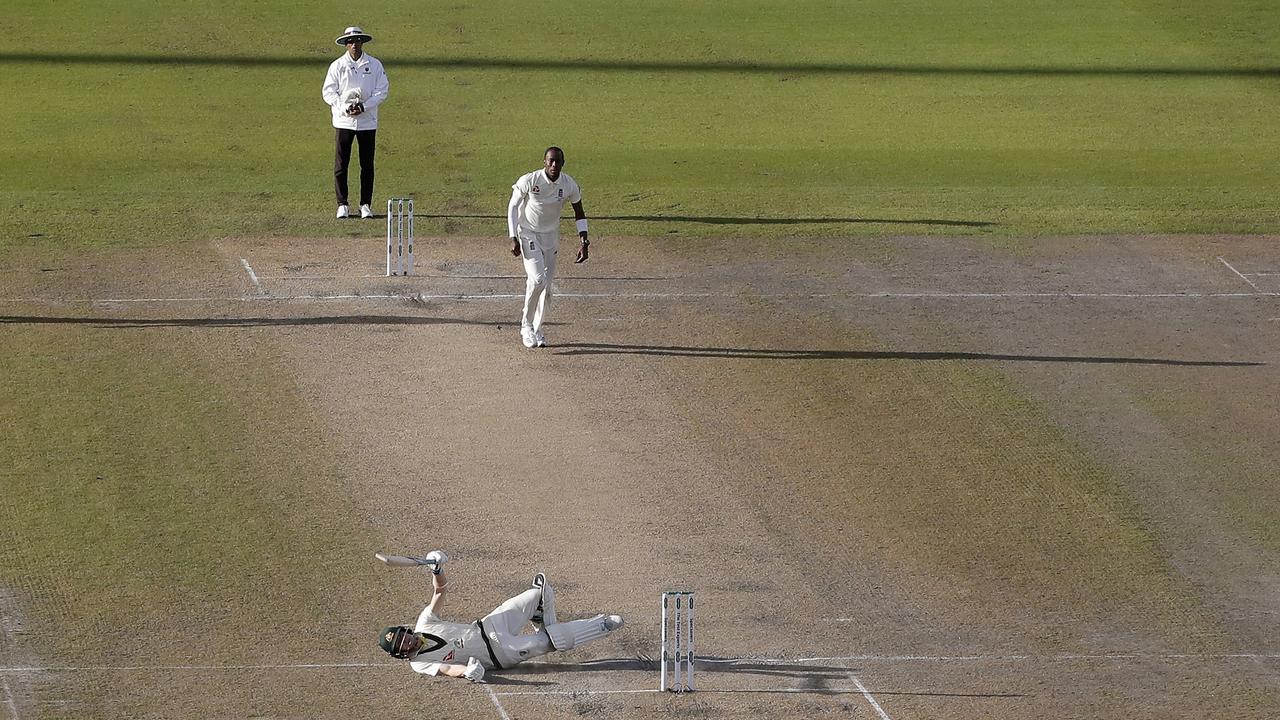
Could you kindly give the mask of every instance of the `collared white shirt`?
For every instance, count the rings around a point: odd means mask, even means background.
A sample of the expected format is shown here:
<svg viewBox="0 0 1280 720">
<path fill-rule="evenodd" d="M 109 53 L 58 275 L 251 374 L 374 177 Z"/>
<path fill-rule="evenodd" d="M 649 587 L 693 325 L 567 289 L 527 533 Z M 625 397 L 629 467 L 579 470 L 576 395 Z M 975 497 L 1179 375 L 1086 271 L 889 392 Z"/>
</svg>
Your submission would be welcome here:
<svg viewBox="0 0 1280 720">
<path fill-rule="evenodd" d="M 427 634 L 431 644 L 422 648 L 418 654 L 411 660 L 410 665 L 415 672 L 430 675 L 437 675 L 440 669 L 439 665 L 444 663 L 465 665 L 470 658 L 475 658 L 487 666 L 493 665 L 476 623 L 463 624 L 445 621 L 424 609 L 421 613 L 415 626 L 415 632 Z"/>
<path fill-rule="evenodd" d="M 352 60 L 349 53 L 344 52 L 340 57 L 333 61 L 329 67 L 322 90 L 322 98 L 331 107 L 333 127 L 358 130 L 371 130 L 377 128 L 378 116 L 378 106 L 388 97 L 389 83 L 381 62 L 365 51 L 358 60 Z M 347 91 L 353 88 L 359 88 L 366 112 L 356 116 L 345 115 L 346 105 L 342 100 Z"/>
<path fill-rule="evenodd" d="M 558 229 L 564 203 L 581 203 L 581 190 L 575 179 L 562 171 L 555 182 L 549 181 L 544 168 L 524 175 L 512 186 L 514 191 L 520 195 L 524 203 L 519 213 L 520 225 L 533 232 L 550 232 Z M 510 228 L 512 237 L 515 237 L 515 228 Z"/>
</svg>

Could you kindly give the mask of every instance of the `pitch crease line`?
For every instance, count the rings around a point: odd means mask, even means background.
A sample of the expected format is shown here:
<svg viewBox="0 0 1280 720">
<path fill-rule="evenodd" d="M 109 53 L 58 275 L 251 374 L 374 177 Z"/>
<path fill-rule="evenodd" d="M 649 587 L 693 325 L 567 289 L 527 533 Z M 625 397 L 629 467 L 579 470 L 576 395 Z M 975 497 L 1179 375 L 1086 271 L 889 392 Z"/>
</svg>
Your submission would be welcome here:
<svg viewBox="0 0 1280 720">
<path fill-rule="evenodd" d="M 0 673 L 0 690 L 3 694 L 5 704 L 14 720 L 20 720 L 21 716 L 18 710 L 16 696 L 6 676 Z M 14 634 L 8 617 L 0 616 L 0 629 L 3 633 L 5 644 L 11 647 L 15 645 L 14 638 Z"/>
<path fill-rule="evenodd" d="M 273 664 L 251 665 L 198 665 L 136 666 L 59 666 L 37 667 L 0 667 L 0 675 L 45 672 L 75 672 L 116 671 L 121 672 L 190 670 L 195 671 L 218 670 L 263 670 L 286 669 L 323 669 L 346 668 L 392 668 L 397 666 L 392 665 L 369 663 L 318 663 L 314 664 Z"/>
<path fill-rule="evenodd" d="M 1131 653 L 1127 654 L 1071 654 L 1049 655 L 1016 654 L 1000 655 L 859 655 L 797 658 L 759 657 L 718 658 L 699 656 L 698 661 L 706 663 L 733 663 L 746 662 L 774 664 L 851 661 L 874 662 L 970 662 L 1030 661 L 1056 662 L 1078 660 L 1280 660 L 1280 653 L 1234 653 L 1202 654 L 1186 653 L 1152 654 Z M 131 672 L 187 670 L 196 671 L 222 670 L 325 669 L 359 668 L 393 670 L 400 666 L 383 663 L 350 662 L 346 663 L 268 664 L 216 665 L 54 666 L 20 666 L 0 667 L 0 675 L 48 672 L 81 672 L 104 671 Z M 648 692 L 644 691 L 614 691 L 619 692 Z"/>
<path fill-rule="evenodd" d="M 14 720 L 21 720 L 12 691 L 6 677 L 0 676 L 0 688 L 2 688 L 4 693 L 5 703 L 11 715 Z"/>
<path fill-rule="evenodd" d="M 628 694 L 638 694 L 659 693 L 663 691 L 655 689 L 637 689 L 635 690 L 540 690 L 518 691 L 490 691 L 490 695 L 505 696 L 547 696 L 580 695 Z"/>
<path fill-rule="evenodd" d="M 501 720 L 511 720 L 510 716 L 508 715 L 496 694 L 491 687 L 485 686 L 490 699 L 499 713 Z"/>
<path fill-rule="evenodd" d="M 1222 257 L 1220 256 L 1216 258 L 1225 265 L 1229 269 L 1253 288 L 1256 292 L 1260 292 L 1259 289 L 1255 283 L 1235 268 L 1227 261 Z"/>
<path fill-rule="evenodd" d="M 517 691 L 500 691 L 493 693 L 500 696 L 574 696 L 624 694 L 660 694 L 664 691 L 656 689 L 612 690 L 580 690 L 539 690 Z M 700 694 L 718 694 L 741 693 L 764 694 L 805 694 L 819 691 L 807 688 L 734 688 L 711 689 L 701 687 L 695 691 Z M 857 690 L 821 690 L 827 694 L 857 693 Z"/>
<path fill-rule="evenodd" d="M 1130 654 L 1118 653 L 1114 654 L 1070 654 L 1048 655 L 1015 654 L 1001 655 L 967 655 L 945 656 L 913 655 L 863 655 L 798 658 L 796 662 L 861 661 L 872 662 L 974 662 L 1033 661 L 1055 662 L 1075 660 L 1224 660 L 1280 660 L 1280 654 L 1246 653 L 1196 654 L 1191 653 L 1175 654 Z M 772 660 L 761 658 L 757 662 L 771 662 Z"/>
<path fill-rule="evenodd" d="M 822 293 L 815 294 L 755 293 L 564 293 L 556 296 L 563 299 L 625 299 L 640 300 L 734 298 L 799 299 L 847 298 L 854 299 L 959 300 L 976 299 L 1099 299 L 1133 300 L 1156 299 L 1232 299 L 1266 297 L 1280 297 L 1279 291 L 1204 293 L 1200 292 L 1156 293 Z M 523 298 L 523 294 L 511 293 L 479 294 L 361 294 L 254 296 L 226 297 L 96 298 L 51 299 L 47 298 L 0 298 L 0 303 L 57 305 L 92 304 L 99 305 L 157 303 L 230 302 L 248 303 L 261 302 L 279 303 L 283 302 L 384 300 L 403 301 L 447 300 L 465 301 L 506 300 Z"/>
<path fill-rule="evenodd" d="M 855 684 L 857 688 L 882 720 L 893 720 L 884 710 L 856 675 L 850 674 L 849 676 Z"/>
</svg>

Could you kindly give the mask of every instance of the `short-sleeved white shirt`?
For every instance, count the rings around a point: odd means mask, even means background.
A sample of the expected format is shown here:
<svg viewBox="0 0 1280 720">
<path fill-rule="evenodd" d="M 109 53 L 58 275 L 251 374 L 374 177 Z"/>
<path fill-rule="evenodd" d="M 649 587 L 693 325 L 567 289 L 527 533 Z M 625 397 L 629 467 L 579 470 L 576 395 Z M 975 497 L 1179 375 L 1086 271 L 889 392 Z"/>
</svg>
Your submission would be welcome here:
<svg viewBox="0 0 1280 720">
<path fill-rule="evenodd" d="M 420 615 L 415 626 L 415 632 L 426 634 L 429 643 L 410 661 L 413 671 L 429 675 L 437 675 L 442 663 L 460 664 L 465 665 L 470 658 L 474 657 L 487 667 L 493 665 L 479 629 L 475 623 L 459 623 L 443 621 L 425 608 Z"/>
<path fill-rule="evenodd" d="M 564 204 L 581 202 L 581 190 L 575 179 L 562 171 L 555 182 L 549 181 L 544 168 L 524 175 L 513 185 L 513 189 L 520 193 L 525 200 L 520 216 L 520 224 L 527 229 L 536 232 L 557 231 Z"/>
</svg>

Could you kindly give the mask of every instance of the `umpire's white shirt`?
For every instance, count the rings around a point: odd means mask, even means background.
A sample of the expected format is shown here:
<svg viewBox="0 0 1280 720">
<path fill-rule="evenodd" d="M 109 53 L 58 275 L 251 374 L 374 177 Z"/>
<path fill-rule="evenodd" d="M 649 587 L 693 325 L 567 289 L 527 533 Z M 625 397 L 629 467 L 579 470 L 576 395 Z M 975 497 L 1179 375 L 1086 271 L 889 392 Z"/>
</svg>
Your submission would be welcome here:
<svg viewBox="0 0 1280 720">
<path fill-rule="evenodd" d="M 524 199 L 518 218 L 520 226 L 530 231 L 542 233 L 558 231 L 562 210 L 565 203 L 576 203 L 581 201 L 581 190 L 575 179 L 562 171 L 555 182 L 548 180 L 544 168 L 521 176 L 512 189 Z M 516 237 L 516 227 L 510 227 L 510 237 Z"/>
<path fill-rule="evenodd" d="M 381 62 L 366 52 L 357 60 L 352 60 L 349 53 L 344 53 L 330 64 L 322 90 L 322 99 L 331 106 L 333 127 L 357 130 L 371 130 L 377 128 L 378 106 L 388 97 L 389 83 Z M 366 112 L 356 116 L 345 115 L 346 104 L 341 101 L 344 96 L 351 88 L 359 88 Z"/>
</svg>

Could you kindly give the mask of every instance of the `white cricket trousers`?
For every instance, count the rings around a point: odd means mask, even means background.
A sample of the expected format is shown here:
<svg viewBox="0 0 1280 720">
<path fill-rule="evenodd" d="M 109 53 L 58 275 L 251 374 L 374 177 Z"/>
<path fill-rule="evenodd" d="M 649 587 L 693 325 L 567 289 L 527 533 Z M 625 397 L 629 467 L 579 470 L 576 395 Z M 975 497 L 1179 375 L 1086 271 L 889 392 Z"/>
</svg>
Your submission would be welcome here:
<svg viewBox="0 0 1280 720">
<path fill-rule="evenodd" d="M 521 245 L 523 262 L 527 277 L 525 299 L 521 326 L 523 331 L 531 331 L 539 336 L 550 303 L 559 241 L 559 230 L 544 233 L 534 232 L 521 227 L 517 231 Z"/>
<path fill-rule="evenodd" d="M 489 645 L 504 668 L 559 650 L 568 650 L 607 636 L 611 632 L 605 624 L 605 615 L 599 614 L 590 618 L 546 625 L 542 631 L 529 634 L 520 634 L 536 612 L 540 600 L 543 605 L 545 619 L 554 619 L 554 592 L 549 587 L 544 589 L 532 588 L 506 601 L 481 620 L 489 641 Z"/>
<path fill-rule="evenodd" d="M 491 641 L 490 646 L 504 667 L 509 667 L 525 660 L 555 651 L 546 632 L 524 635 L 520 634 L 526 624 L 530 622 L 542 597 L 542 591 L 537 588 L 531 588 L 503 603 L 481 620 Z"/>
</svg>

